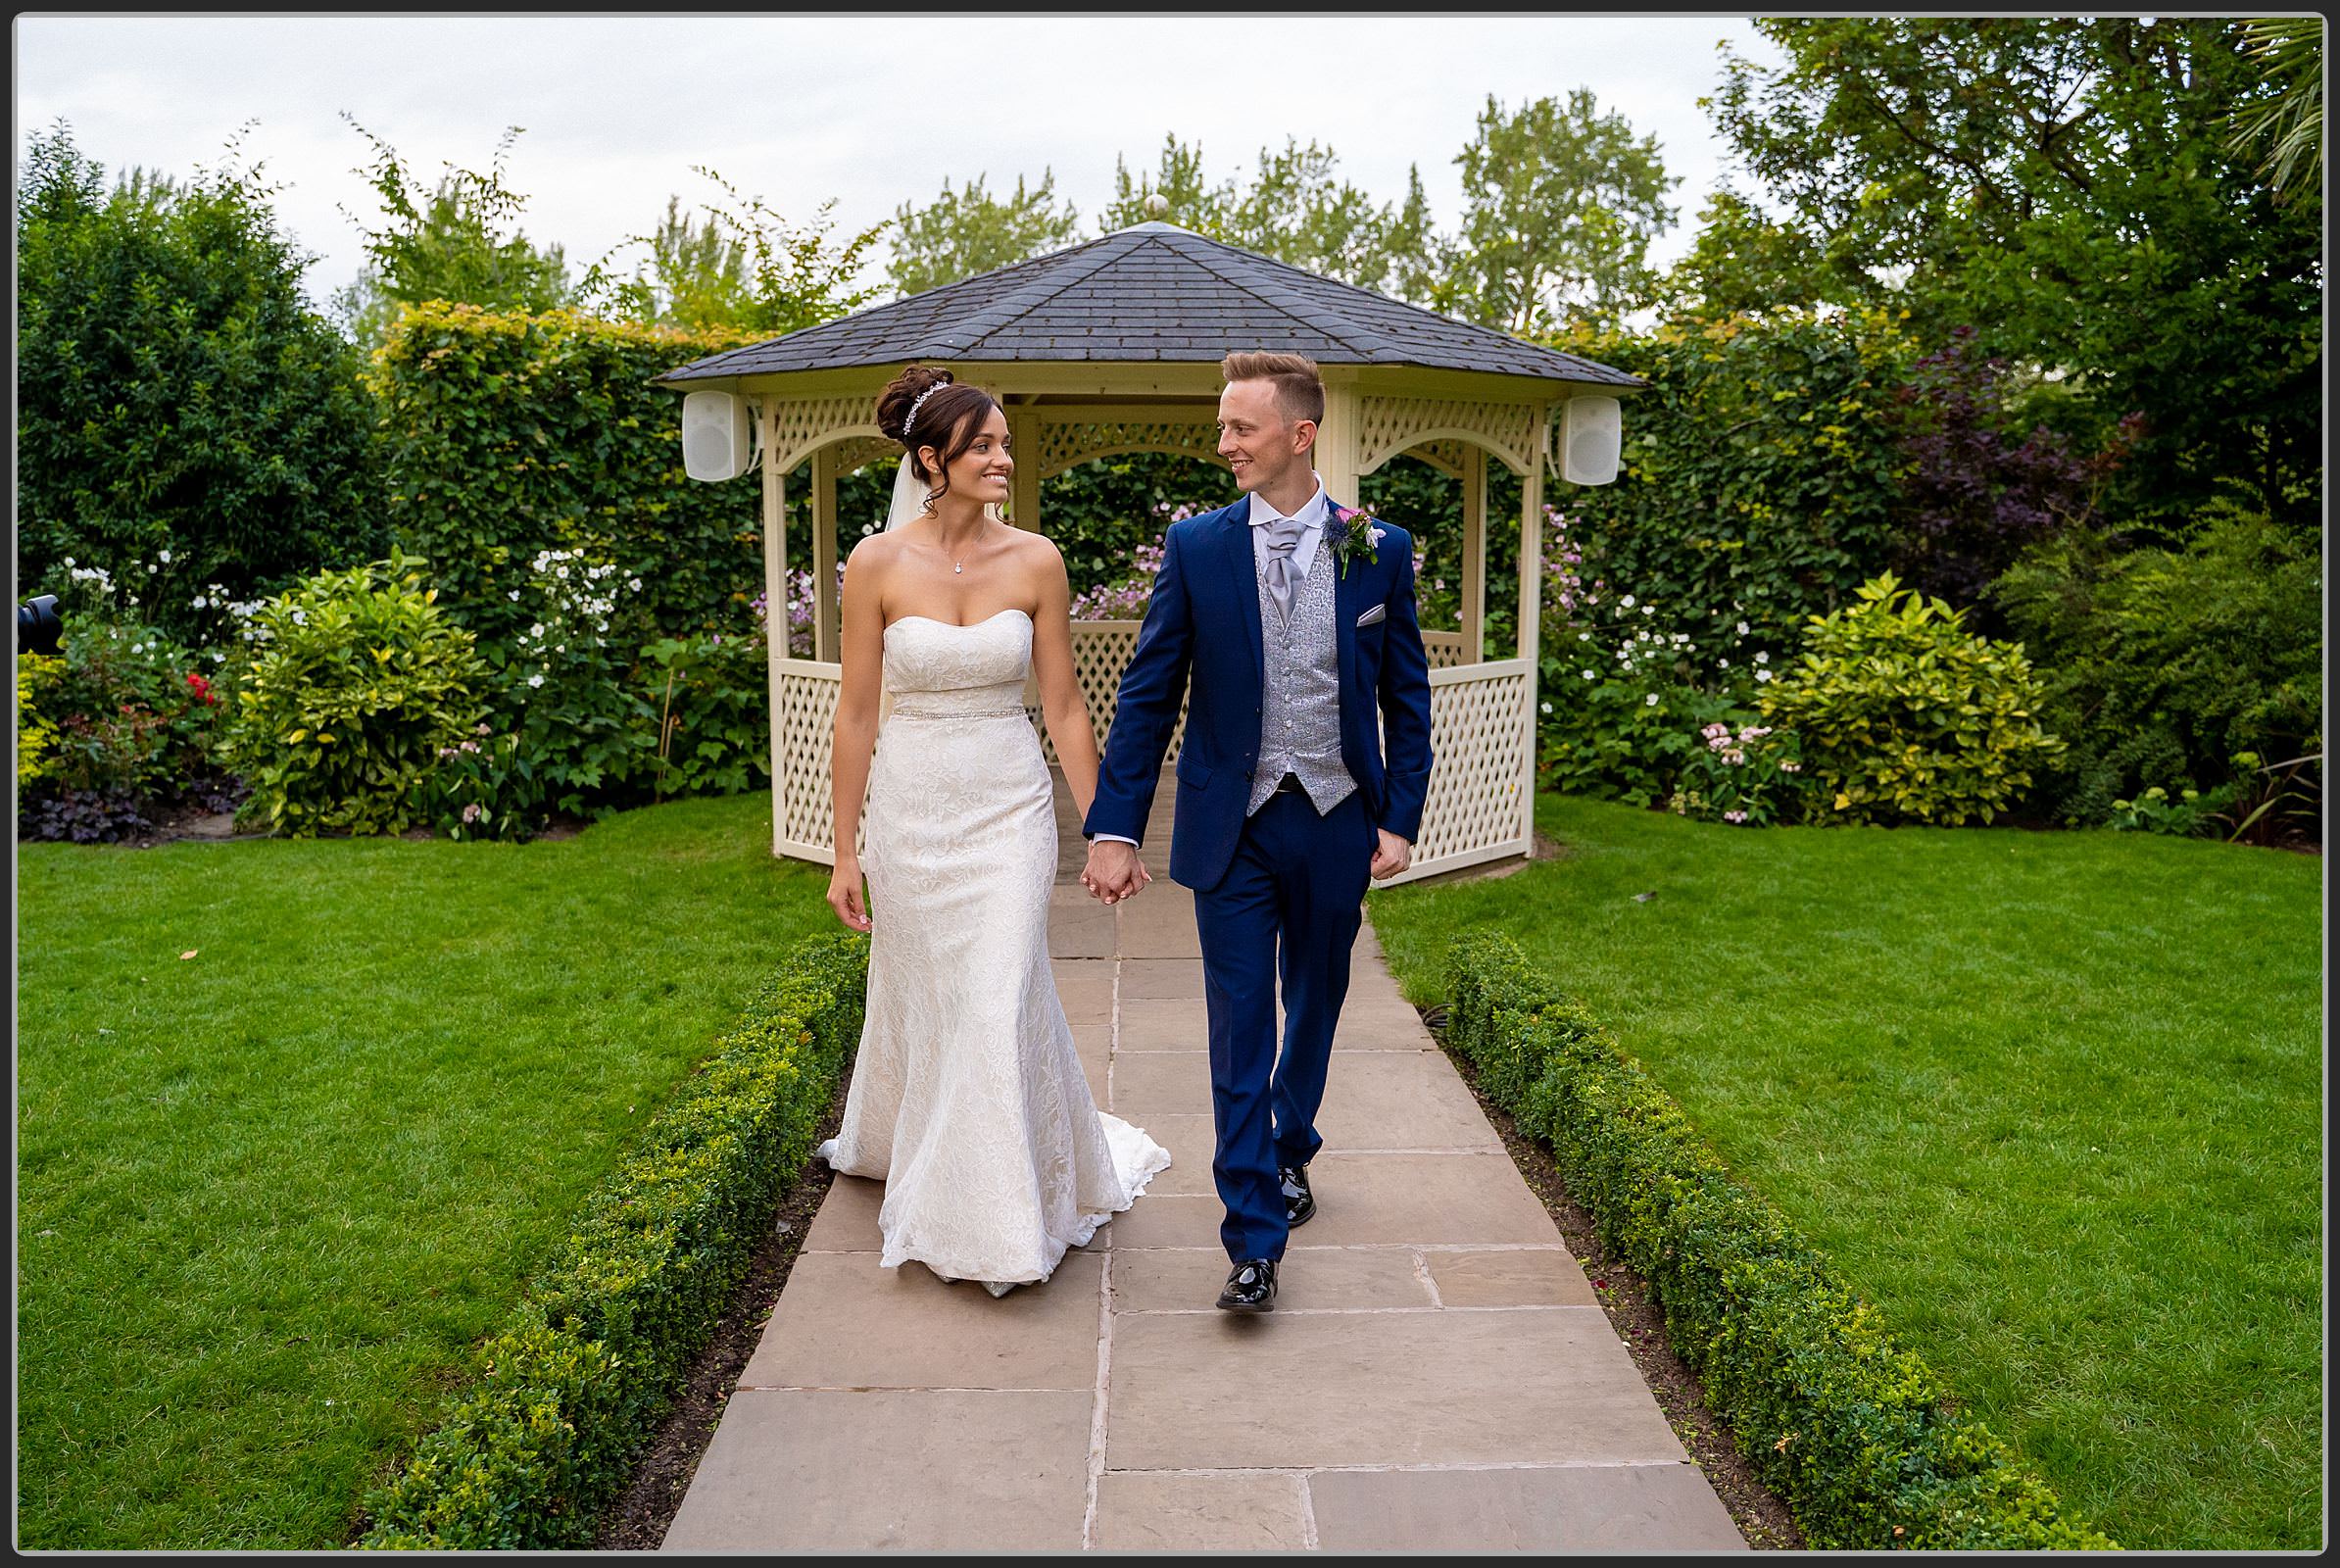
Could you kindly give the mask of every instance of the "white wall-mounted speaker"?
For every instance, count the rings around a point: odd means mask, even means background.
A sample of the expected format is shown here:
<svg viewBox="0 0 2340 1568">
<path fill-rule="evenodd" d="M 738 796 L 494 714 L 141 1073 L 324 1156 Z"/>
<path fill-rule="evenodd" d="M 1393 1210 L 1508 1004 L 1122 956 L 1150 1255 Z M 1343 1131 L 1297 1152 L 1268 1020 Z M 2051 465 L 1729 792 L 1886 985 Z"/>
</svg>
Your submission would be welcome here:
<svg viewBox="0 0 2340 1568">
<path fill-rule="evenodd" d="M 1606 396 L 1588 395 L 1573 397 L 1565 404 L 1559 429 L 1561 476 L 1570 483 L 1584 485 L 1607 485 L 1615 480 L 1620 461 L 1622 420 L 1619 399 Z"/>
<path fill-rule="evenodd" d="M 753 423 L 747 400 L 727 392 L 694 391 L 684 396 L 682 414 L 682 440 L 686 473 L 693 479 L 711 482 L 731 479 L 747 471 L 754 458 Z"/>
</svg>

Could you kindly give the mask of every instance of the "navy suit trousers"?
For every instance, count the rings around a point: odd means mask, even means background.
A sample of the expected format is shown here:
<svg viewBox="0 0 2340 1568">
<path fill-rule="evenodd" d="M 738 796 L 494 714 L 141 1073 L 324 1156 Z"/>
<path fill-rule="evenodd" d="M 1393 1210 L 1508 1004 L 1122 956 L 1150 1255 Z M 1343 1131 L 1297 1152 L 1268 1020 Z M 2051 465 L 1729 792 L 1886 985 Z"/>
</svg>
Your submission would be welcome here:
<svg viewBox="0 0 2340 1568">
<path fill-rule="evenodd" d="M 1334 1032 L 1348 984 L 1351 956 L 1377 841 L 1360 791 L 1353 790 L 1321 818 L 1305 792 L 1277 793 L 1244 821 L 1231 864 L 1217 885 L 1194 894 L 1205 979 L 1217 1151 L 1212 1173 L 1227 1213 L 1220 1233 L 1231 1260 L 1283 1257 L 1288 1234 L 1278 1165 L 1305 1165 L 1322 1145 L 1313 1125 L 1324 1092 Z M 1280 1059 L 1275 1026 L 1276 987 L 1280 978 L 1286 1017 Z"/>
</svg>

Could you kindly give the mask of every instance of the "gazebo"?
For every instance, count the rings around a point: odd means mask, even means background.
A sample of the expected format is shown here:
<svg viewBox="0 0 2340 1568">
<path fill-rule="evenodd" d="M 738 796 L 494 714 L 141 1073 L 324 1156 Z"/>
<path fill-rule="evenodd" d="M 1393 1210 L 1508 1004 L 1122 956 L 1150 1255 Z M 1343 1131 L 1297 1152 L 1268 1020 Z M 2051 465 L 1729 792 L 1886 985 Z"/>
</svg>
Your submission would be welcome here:
<svg viewBox="0 0 2340 1568">
<path fill-rule="evenodd" d="M 1008 520 L 1041 529 L 1041 481 L 1094 458 L 1165 451 L 1217 464 L 1215 420 L 1222 355 L 1238 348 L 1299 352 L 1319 363 L 1328 397 L 1314 457 L 1329 495 L 1355 505 L 1359 478 L 1405 453 L 1461 480 L 1461 624 L 1423 629 L 1431 666 L 1434 768 L 1411 866 L 1383 886 L 1532 851 L 1541 523 L 1545 473 L 1613 471 L 1618 393 L 1645 385 L 1628 373 L 1432 313 L 1162 222 L 1151 222 L 767 341 L 688 363 L 658 379 L 675 390 L 730 393 L 754 412 L 761 461 L 766 607 L 770 622 L 774 854 L 833 864 L 830 742 L 841 674 L 835 555 L 838 476 L 901 453 L 873 424 L 876 394 L 907 363 L 939 364 L 991 392 L 1006 411 L 1017 460 Z M 1505 658 L 1485 657 L 1487 464 L 1490 456 L 1522 478 L 1517 645 Z M 791 658 L 784 630 L 788 566 L 783 477 L 809 458 L 813 657 Z M 1075 668 L 1101 747 L 1141 621 L 1074 621 Z M 1593 454 L 1551 459 L 1551 421 L 1574 401 Z M 1052 766 L 1035 688 L 1025 698 Z"/>
</svg>

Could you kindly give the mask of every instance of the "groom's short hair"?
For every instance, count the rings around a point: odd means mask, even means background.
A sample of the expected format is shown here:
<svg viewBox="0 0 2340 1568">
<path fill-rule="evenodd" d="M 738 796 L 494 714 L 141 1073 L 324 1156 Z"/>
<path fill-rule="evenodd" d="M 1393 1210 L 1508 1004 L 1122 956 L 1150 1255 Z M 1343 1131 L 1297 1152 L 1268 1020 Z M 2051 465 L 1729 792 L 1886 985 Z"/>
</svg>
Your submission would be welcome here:
<svg viewBox="0 0 2340 1568">
<path fill-rule="evenodd" d="M 1222 374 L 1227 381 L 1265 379 L 1275 382 L 1278 406 L 1290 422 L 1304 419 L 1321 424 L 1327 400 L 1316 363 L 1298 354 L 1277 352 L 1243 351 L 1227 354 L 1222 361 Z"/>
</svg>

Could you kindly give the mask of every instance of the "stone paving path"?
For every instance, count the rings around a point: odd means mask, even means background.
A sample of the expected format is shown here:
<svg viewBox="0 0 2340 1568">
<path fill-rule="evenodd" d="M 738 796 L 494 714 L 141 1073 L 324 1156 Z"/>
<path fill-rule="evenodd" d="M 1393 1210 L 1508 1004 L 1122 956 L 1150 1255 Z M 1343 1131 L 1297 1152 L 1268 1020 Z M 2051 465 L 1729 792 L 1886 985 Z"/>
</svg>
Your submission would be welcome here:
<svg viewBox="0 0 2340 1568">
<path fill-rule="evenodd" d="M 1072 881 L 1056 889 L 1050 944 L 1059 992 L 1098 1103 L 1146 1127 L 1174 1156 L 1137 1204 L 1065 1258 L 1050 1281 L 996 1300 L 973 1282 L 945 1286 L 919 1265 L 879 1268 L 879 1182 L 837 1177 L 662 1544 L 696 1550 L 1307 1549 L 1536 1550 L 1744 1548 L 1725 1507 L 1687 1457 L 1556 1231 L 1469 1092 L 1390 978 L 1370 923 L 1360 937 L 1310 1171 L 1320 1212 L 1291 1240 L 1275 1312 L 1239 1316 L 1212 1305 L 1228 1265 L 1218 1243 L 1203 988 L 1191 896 L 1159 864 L 1168 822 L 1147 831 L 1151 885 L 1133 901 L 1106 908 Z"/>
</svg>

